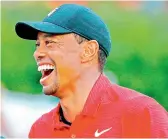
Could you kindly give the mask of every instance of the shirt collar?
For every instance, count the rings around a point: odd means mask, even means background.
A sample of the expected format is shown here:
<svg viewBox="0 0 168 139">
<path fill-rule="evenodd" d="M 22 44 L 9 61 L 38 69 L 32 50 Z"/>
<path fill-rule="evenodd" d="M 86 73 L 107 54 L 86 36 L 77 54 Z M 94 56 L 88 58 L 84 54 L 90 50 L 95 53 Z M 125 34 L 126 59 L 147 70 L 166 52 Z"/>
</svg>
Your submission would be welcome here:
<svg viewBox="0 0 168 139">
<path fill-rule="evenodd" d="M 53 111 L 52 116 L 52 125 L 53 127 L 58 129 L 64 127 L 70 128 L 69 127 L 71 126 L 66 124 L 65 124 L 61 121 L 60 116 L 60 112 L 59 114 L 61 106 L 59 102 L 57 106 Z"/>
<path fill-rule="evenodd" d="M 94 116 L 92 117 L 96 116 L 96 113 L 98 109 L 100 104 L 101 104 L 101 101 L 103 96 L 107 91 L 107 90 L 111 84 L 107 77 L 103 74 L 101 74 L 95 83 L 89 94 L 89 95 L 86 101 L 83 109 L 81 113 L 81 115 Z M 53 121 L 55 126 L 55 123 L 59 123 L 60 125 L 60 117 L 59 119 L 60 115 L 59 112 L 61 105 L 60 107 L 60 103 L 58 103 L 58 105 L 54 111 L 53 116 Z"/>
<path fill-rule="evenodd" d="M 101 104 L 102 99 L 104 95 L 107 91 L 107 90 L 111 84 L 107 77 L 103 74 L 101 74 L 95 83 L 87 99 L 82 112 L 81 114 L 84 115 L 93 116 L 93 117 L 95 116 L 100 104 Z"/>
</svg>

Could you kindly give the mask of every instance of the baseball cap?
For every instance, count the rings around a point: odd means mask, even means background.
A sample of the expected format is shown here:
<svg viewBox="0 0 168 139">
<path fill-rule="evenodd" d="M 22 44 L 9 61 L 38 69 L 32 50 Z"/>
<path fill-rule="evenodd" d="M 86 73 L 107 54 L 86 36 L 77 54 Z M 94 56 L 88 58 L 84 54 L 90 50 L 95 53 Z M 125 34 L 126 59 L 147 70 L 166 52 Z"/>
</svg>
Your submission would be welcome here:
<svg viewBox="0 0 168 139">
<path fill-rule="evenodd" d="M 89 40 L 95 40 L 99 43 L 100 49 L 101 49 L 105 52 L 106 56 L 108 56 L 110 52 L 111 48 L 111 43 L 110 34 L 108 29 L 106 25 L 100 17 L 89 8 L 86 7 L 81 5 L 75 4 L 64 4 L 57 8 L 56 8 L 52 11 L 41 21 L 34 22 L 26 21 L 22 21 L 17 23 L 15 27 L 15 30 L 18 36 L 24 39 L 32 40 L 36 40 L 38 32 L 41 32 L 55 34 L 60 34 L 75 33 Z"/>
</svg>

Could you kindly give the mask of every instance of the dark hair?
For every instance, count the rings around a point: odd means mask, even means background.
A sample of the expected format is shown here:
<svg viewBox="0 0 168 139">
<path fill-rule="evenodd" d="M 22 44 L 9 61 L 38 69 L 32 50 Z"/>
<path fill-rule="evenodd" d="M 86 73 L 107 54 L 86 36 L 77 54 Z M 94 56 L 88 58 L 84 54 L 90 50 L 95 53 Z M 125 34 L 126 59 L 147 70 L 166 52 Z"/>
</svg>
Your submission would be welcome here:
<svg viewBox="0 0 168 139">
<path fill-rule="evenodd" d="M 98 52 L 98 57 L 99 67 L 99 71 L 102 73 L 103 72 L 106 61 L 106 57 L 107 59 L 105 52 L 100 48 Z M 80 44 L 83 42 L 87 41 L 89 40 L 77 34 L 73 33 L 74 36 L 77 42 Z"/>
</svg>

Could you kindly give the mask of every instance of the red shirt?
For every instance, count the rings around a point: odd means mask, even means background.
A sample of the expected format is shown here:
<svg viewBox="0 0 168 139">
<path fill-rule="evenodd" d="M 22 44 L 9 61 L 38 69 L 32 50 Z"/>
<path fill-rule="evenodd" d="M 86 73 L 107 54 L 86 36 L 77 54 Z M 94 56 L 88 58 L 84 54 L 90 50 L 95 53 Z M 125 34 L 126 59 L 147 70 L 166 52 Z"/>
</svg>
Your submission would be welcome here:
<svg viewBox="0 0 168 139">
<path fill-rule="evenodd" d="M 59 112 L 60 104 L 54 109 L 47 113 L 41 116 L 33 125 L 30 131 L 29 136 L 31 138 L 68 138 L 72 137 L 81 138 L 92 138 L 97 137 L 104 138 L 108 138 L 125 137 L 123 138 L 135 137 L 139 138 L 144 137 L 148 138 L 163 137 L 168 137 L 168 115 L 165 109 L 160 105 L 153 99 L 149 97 L 130 89 L 122 87 L 118 85 L 110 83 L 110 81 L 102 74 L 99 78 L 93 87 L 84 106 L 83 110 L 80 115 L 77 115 L 71 126 L 63 123 L 59 120 L 60 118 Z"/>
</svg>

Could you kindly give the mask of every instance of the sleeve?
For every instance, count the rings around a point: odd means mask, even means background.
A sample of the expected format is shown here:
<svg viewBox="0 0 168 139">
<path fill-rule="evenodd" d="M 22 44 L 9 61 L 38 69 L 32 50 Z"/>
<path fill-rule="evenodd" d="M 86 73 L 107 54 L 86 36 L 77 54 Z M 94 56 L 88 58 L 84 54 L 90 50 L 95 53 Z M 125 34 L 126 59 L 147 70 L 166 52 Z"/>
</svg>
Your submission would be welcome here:
<svg viewBox="0 0 168 139">
<path fill-rule="evenodd" d="M 160 106 L 157 102 L 147 107 L 148 112 L 150 116 L 150 125 L 151 137 L 154 138 L 168 138 L 168 113 L 161 105 Z"/>
<path fill-rule="evenodd" d="M 129 108 L 124 112 L 122 120 L 122 125 L 123 137 L 126 138 L 132 138 L 130 137 L 139 138 L 164 138 L 168 137 L 168 114 L 166 110 L 154 100 L 150 98 L 151 99 L 138 99 L 133 101 L 129 104 Z"/>
<path fill-rule="evenodd" d="M 35 138 L 35 124 L 33 124 L 29 132 L 28 138 Z"/>
<path fill-rule="evenodd" d="M 43 116 L 40 117 L 40 118 L 35 121 L 31 127 L 30 132 L 29 130 L 28 138 L 40 138 L 42 134 L 41 132 L 43 132 L 43 127 L 45 127 L 45 125 L 42 121 Z"/>
</svg>

